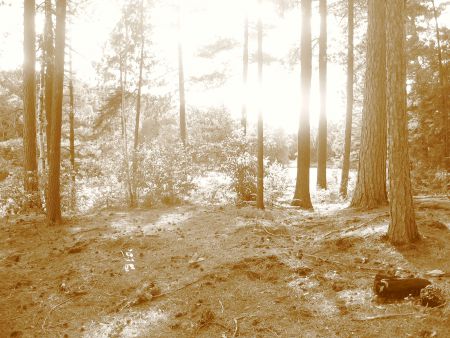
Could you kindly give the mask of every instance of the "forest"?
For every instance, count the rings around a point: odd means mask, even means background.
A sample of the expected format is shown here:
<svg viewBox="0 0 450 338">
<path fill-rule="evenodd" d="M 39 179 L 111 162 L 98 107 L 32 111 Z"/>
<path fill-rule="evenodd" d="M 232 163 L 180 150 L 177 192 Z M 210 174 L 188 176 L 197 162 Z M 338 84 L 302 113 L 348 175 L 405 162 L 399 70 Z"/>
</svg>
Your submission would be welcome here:
<svg viewBox="0 0 450 338">
<path fill-rule="evenodd" d="M 450 0 L 0 0 L 0 255 L 0 337 L 450 337 L 450 198 L 449 194 Z"/>
</svg>

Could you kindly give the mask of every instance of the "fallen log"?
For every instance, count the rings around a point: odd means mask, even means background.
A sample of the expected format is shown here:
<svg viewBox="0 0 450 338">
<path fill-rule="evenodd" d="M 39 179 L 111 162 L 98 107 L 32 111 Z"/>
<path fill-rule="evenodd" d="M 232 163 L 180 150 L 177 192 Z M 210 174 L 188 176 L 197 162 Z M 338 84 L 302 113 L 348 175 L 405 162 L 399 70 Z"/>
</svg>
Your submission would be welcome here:
<svg viewBox="0 0 450 338">
<path fill-rule="evenodd" d="M 419 296 L 422 289 L 431 284 L 432 283 L 428 280 L 420 278 L 400 278 L 379 273 L 375 276 L 373 289 L 376 295 L 383 298 L 396 299 L 402 299 L 408 296 Z"/>
</svg>

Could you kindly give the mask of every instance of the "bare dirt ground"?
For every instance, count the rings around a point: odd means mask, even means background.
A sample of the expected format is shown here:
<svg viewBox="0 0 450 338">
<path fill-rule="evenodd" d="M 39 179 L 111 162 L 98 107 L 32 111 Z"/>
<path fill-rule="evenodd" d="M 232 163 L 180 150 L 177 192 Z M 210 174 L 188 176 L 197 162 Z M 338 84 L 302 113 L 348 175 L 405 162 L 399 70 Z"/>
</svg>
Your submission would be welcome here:
<svg viewBox="0 0 450 338">
<path fill-rule="evenodd" d="M 385 303 L 374 297 L 372 289 L 374 276 L 378 270 L 396 269 L 401 275 L 423 276 L 427 271 L 437 269 L 450 272 L 450 200 L 443 198 L 422 198 L 416 200 L 416 210 L 422 241 L 403 247 L 393 247 L 384 238 L 388 221 L 388 209 L 382 209 L 363 212 L 348 209 L 326 212 L 306 212 L 288 208 L 273 208 L 262 212 L 250 207 L 213 206 L 205 207 L 190 205 L 178 207 L 128 211 L 108 210 L 89 216 L 68 219 L 62 227 L 47 227 L 42 216 L 23 216 L 3 221 L 0 232 L 0 337 L 318 337 L 450 337 L 450 307 L 448 303 L 439 308 L 425 308 L 414 299 Z M 446 292 L 447 300 L 450 293 L 450 274 L 440 278 L 426 277 Z"/>
</svg>

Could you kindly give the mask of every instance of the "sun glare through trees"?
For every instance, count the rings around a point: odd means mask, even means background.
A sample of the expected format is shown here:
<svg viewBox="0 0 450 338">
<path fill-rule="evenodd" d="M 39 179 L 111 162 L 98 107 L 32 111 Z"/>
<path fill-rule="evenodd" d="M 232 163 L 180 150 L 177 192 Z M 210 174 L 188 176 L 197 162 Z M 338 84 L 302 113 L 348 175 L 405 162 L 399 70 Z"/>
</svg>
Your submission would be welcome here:
<svg viewBox="0 0 450 338">
<path fill-rule="evenodd" d="M 0 337 L 449 337 L 450 219 L 448 114 L 449 110 L 450 2 L 443 0 L 0 0 Z"/>
</svg>

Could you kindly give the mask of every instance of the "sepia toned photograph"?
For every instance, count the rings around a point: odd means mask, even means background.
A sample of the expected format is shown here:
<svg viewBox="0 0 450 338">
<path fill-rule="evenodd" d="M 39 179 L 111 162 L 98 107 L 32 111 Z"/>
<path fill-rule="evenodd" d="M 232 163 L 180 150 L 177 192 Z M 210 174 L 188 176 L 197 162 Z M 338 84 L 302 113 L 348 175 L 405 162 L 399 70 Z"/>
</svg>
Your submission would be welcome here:
<svg viewBox="0 0 450 338">
<path fill-rule="evenodd" d="M 345 338 L 450 337 L 450 150 L 448 117 L 450 104 L 450 0 L 0 0 L 0 338 L 132 338 L 278 338 Z"/>
</svg>

